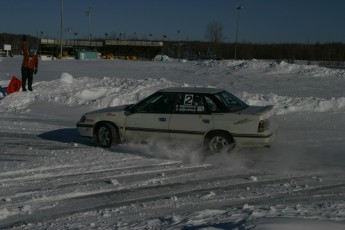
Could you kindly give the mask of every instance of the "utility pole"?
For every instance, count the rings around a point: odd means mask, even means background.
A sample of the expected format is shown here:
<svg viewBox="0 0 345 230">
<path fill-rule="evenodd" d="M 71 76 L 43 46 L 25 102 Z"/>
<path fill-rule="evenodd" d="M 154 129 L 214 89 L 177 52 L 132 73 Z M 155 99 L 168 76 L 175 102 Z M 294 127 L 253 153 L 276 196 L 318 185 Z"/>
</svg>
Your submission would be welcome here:
<svg viewBox="0 0 345 230">
<path fill-rule="evenodd" d="M 91 24 L 91 14 L 92 16 L 91 6 L 89 6 L 89 8 L 87 12 L 86 13 L 87 17 L 88 15 L 88 35 L 89 45 L 91 41 L 91 28 L 90 30 Z"/>
<path fill-rule="evenodd" d="M 177 31 L 178 37 L 178 59 L 180 62 L 180 44 L 181 46 L 180 41 L 180 37 L 181 31 L 179 30 Z"/>
<path fill-rule="evenodd" d="M 63 44 L 62 46 L 63 32 L 63 0 L 61 0 L 61 22 L 60 27 L 61 25 L 60 30 L 60 57 L 62 60 L 62 53 L 63 47 L 62 49 Z"/>
<path fill-rule="evenodd" d="M 239 25 L 239 21 L 240 11 L 243 7 L 240 5 L 239 4 L 236 8 L 238 12 L 237 15 L 237 23 L 236 32 L 235 47 L 235 53 L 234 58 L 236 61 L 237 57 L 237 47 L 238 37 Z"/>
</svg>

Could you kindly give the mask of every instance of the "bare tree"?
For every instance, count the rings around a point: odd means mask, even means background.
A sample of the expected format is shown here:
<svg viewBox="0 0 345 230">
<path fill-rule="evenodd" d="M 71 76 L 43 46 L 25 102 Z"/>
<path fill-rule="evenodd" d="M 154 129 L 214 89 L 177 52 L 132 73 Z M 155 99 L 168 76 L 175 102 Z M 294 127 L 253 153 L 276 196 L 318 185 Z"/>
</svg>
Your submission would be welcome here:
<svg viewBox="0 0 345 230">
<path fill-rule="evenodd" d="M 208 24 L 206 28 L 205 36 L 208 41 L 212 43 L 212 53 L 206 54 L 211 58 L 222 58 L 222 51 L 221 51 L 219 46 L 221 41 L 224 39 L 224 35 L 223 28 L 224 28 L 223 24 L 213 21 Z"/>
<path fill-rule="evenodd" d="M 207 40 L 213 43 L 217 43 L 221 42 L 224 38 L 224 27 L 222 23 L 220 23 L 213 21 L 208 24 L 206 28 L 205 36 Z"/>
</svg>

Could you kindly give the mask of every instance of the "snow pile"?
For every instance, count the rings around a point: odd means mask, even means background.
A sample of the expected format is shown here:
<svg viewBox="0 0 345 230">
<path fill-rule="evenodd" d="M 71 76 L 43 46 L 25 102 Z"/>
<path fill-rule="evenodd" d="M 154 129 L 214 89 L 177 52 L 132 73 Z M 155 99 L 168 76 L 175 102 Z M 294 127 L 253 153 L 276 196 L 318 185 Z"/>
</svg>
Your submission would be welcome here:
<svg viewBox="0 0 345 230">
<path fill-rule="evenodd" d="M 33 84 L 34 91 L 30 92 L 20 92 L 9 95 L 0 100 L 0 111 L 12 111 L 25 109 L 31 104 L 38 102 L 57 102 L 72 106 L 75 105 L 90 105 L 96 108 L 101 108 L 133 103 L 152 93 L 161 88 L 172 86 L 178 86 L 179 84 L 171 82 L 163 78 L 161 79 L 149 79 L 151 78 L 140 80 L 124 79 L 104 77 L 103 79 L 85 77 L 76 79 L 71 74 L 63 73 L 60 79 L 47 82 L 44 81 Z"/>
<path fill-rule="evenodd" d="M 71 84 L 73 83 L 73 76 L 67 73 L 63 73 L 60 80 L 61 80 L 62 83 Z"/>
<path fill-rule="evenodd" d="M 253 105 L 261 105 L 261 106 L 269 104 L 274 105 L 276 110 L 278 114 L 284 114 L 296 112 L 317 112 L 336 111 L 340 111 L 345 109 L 345 97 L 325 99 L 324 98 L 308 97 L 293 97 L 281 96 L 271 93 L 266 95 L 262 94 L 251 94 L 247 92 L 243 92 L 241 96 L 248 104 Z"/>
<path fill-rule="evenodd" d="M 290 64 L 283 61 L 279 63 L 275 62 L 270 64 L 270 68 L 278 73 L 287 73 L 301 75 L 306 76 L 321 77 L 332 76 L 345 77 L 345 71 L 340 69 L 332 69 L 324 67 L 320 67 L 316 65 L 308 65 Z"/>
<path fill-rule="evenodd" d="M 248 70 L 252 71 L 267 72 L 273 74 L 288 74 L 293 74 L 307 76 L 319 77 L 332 76 L 345 77 L 345 69 L 331 69 L 314 65 L 310 65 L 290 64 L 286 62 L 282 61 L 281 62 L 256 60 L 253 60 L 220 60 L 222 61 L 214 60 L 207 60 L 196 62 L 195 65 L 202 68 L 213 69 L 217 69 L 221 72 Z"/>
<path fill-rule="evenodd" d="M 216 60 L 203 60 L 205 61 L 200 61 L 195 64 L 203 68 L 219 68 L 231 70 L 251 69 L 265 69 L 269 68 L 271 64 L 268 62 L 263 62 L 255 60 L 249 61 L 251 60 L 224 60 L 220 61 Z"/>
<path fill-rule="evenodd" d="M 0 101 L 0 111 L 7 111 L 24 110 L 30 105 L 36 102 L 56 102 L 65 104 L 70 106 L 77 105 L 90 105 L 96 108 L 101 108 L 126 104 L 134 103 L 154 92 L 164 87 L 182 86 L 189 85 L 171 82 L 163 78 L 158 80 L 149 78 L 141 80 L 112 78 L 106 77 L 102 79 L 84 77 L 75 79 L 73 76 L 67 73 L 63 73 L 60 79 L 47 82 L 44 81 L 35 83 L 33 92 L 19 92 L 3 97 Z M 308 112 L 312 111 L 316 112 L 339 111 L 345 109 L 345 97 L 327 99 L 312 97 L 294 97 L 280 96 L 274 93 L 264 94 L 252 94 L 248 92 L 241 92 L 238 96 L 250 105 L 273 105 L 278 114 L 283 114 L 295 112 Z"/>
<path fill-rule="evenodd" d="M 280 114 L 299 112 L 315 112 L 340 111 L 345 108 L 345 97 L 340 93 L 335 97 L 325 89 L 318 97 L 312 96 L 302 96 L 313 92 L 318 87 L 329 87 L 334 84 L 333 80 L 337 81 L 336 86 L 341 88 L 342 79 L 345 75 L 345 70 L 337 69 L 330 69 L 313 65 L 302 65 L 256 60 L 226 60 L 220 61 L 206 60 L 195 63 L 191 62 L 191 66 L 197 69 L 198 75 L 206 75 L 202 82 L 193 82 L 193 84 L 177 83 L 178 79 L 171 81 L 159 77 L 165 73 L 158 72 L 151 77 L 143 79 L 138 78 L 122 78 L 113 76 L 100 78 L 81 77 L 75 78 L 71 73 L 65 72 L 61 74 L 59 79 L 48 81 L 34 82 L 34 92 L 20 92 L 4 97 L 0 94 L 0 111 L 6 111 L 25 110 L 30 105 L 36 102 L 56 102 L 71 106 L 78 105 L 88 105 L 98 108 L 134 103 L 157 90 L 162 88 L 176 86 L 198 86 L 215 87 L 209 83 L 209 79 L 219 80 L 214 77 L 225 78 L 230 86 L 230 91 L 250 105 L 274 105 L 276 112 Z M 272 91 L 276 82 L 281 82 L 281 87 L 294 87 L 283 92 L 279 91 Z M 245 70 L 248 76 L 235 76 L 241 70 Z M 8 86 L 9 81 L 0 81 L 1 87 Z M 298 92 L 293 90 L 298 83 Z M 169 63 L 166 63 L 165 68 L 169 68 Z M 140 67 L 145 63 L 138 63 Z M 257 75 L 258 72 L 266 76 Z M 284 95 L 279 93 L 286 93 L 290 96 Z"/>
</svg>

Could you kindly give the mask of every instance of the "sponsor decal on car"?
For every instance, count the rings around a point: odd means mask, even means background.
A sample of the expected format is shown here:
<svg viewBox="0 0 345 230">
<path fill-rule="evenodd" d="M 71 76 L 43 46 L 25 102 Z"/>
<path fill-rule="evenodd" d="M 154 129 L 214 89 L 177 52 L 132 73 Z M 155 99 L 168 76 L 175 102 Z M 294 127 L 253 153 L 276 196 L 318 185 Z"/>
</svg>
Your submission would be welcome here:
<svg viewBox="0 0 345 230">
<path fill-rule="evenodd" d="M 116 113 L 113 113 L 109 112 L 105 115 L 108 116 L 116 116 Z"/>
<path fill-rule="evenodd" d="M 247 118 L 246 118 L 244 119 L 243 119 L 239 121 L 232 123 L 235 125 L 240 125 L 253 121 Z"/>
</svg>

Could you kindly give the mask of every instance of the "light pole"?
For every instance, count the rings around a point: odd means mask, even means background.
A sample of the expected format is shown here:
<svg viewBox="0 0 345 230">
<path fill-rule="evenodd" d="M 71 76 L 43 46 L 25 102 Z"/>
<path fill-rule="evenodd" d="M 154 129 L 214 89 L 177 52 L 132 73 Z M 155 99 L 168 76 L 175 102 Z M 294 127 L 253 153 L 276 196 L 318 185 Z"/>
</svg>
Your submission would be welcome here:
<svg viewBox="0 0 345 230">
<path fill-rule="evenodd" d="M 72 29 L 68 27 L 65 27 L 64 30 L 64 32 L 71 33 L 72 31 Z M 66 40 L 65 44 L 68 45 L 68 41 Z M 67 38 L 66 37 L 66 39 L 67 39 Z"/>
<path fill-rule="evenodd" d="M 180 37 L 181 31 L 179 30 L 177 31 L 178 37 L 178 59 L 180 62 Z"/>
<path fill-rule="evenodd" d="M 60 30 L 60 57 L 62 60 L 62 50 L 63 48 L 62 49 L 63 44 L 62 46 L 63 31 L 63 0 L 61 0 L 61 22 L 60 27 L 61 25 Z"/>
<path fill-rule="evenodd" d="M 74 32 L 74 46 L 76 46 L 76 38 L 78 35 L 78 33 L 76 32 Z"/>
<path fill-rule="evenodd" d="M 40 44 L 42 43 L 43 31 L 41 31 L 40 34 Z M 37 44 L 39 49 L 38 54 L 39 52 L 40 57 L 41 55 L 41 46 L 42 45 Z"/>
<path fill-rule="evenodd" d="M 236 7 L 237 11 L 237 22 L 236 31 L 235 46 L 235 53 L 234 58 L 236 61 L 237 57 L 237 47 L 238 37 L 239 25 L 239 21 L 240 11 L 243 7 L 240 5 L 239 5 Z"/>
<path fill-rule="evenodd" d="M 149 33 L 149 38 L 148 38 L 150 42 L 151 40 L 151 45 L 152 43 L 152 38 L 153 34 L 151 33 Z"/>
<path fill-rule="evenodd" d="M 88 16 L 88 35 L 89 45 L 91 41 L 91 34 L 90 30 L 91 22 L 91 17 L 92 13 L 91 11 L 91 7 L 90 5 L 88 11 L 86 11 L 86 15 Z"/>
</svg>

